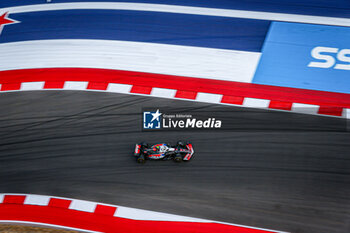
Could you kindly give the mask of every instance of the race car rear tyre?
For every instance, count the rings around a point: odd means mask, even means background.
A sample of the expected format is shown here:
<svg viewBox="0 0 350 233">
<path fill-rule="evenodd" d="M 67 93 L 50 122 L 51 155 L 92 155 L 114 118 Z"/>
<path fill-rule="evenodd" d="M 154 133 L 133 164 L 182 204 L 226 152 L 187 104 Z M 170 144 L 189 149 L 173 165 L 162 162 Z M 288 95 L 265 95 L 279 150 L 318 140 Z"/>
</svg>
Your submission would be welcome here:
<svg viewBox="0 0 350 233">
<path fill-rule="evenodd" d="M 140 143 L 141 147 L 146 148 L 150 147 L 149 146 L 147 143 L 143 142 Z"/>
<path fill-rule="evenodd" d="M 174 161 L 177 162 L 181 162 L 183 160 L 181 156 L 182 155 L 177 155 L 174 157 Z"/>
<path fill-rule="evenodd" d="M 137 162 L 140 163 L 145 163 L 145 159 L 144 155 L 141 154 L 137 159 Z"/>
<path fill-rule="evenodd" d="M 178 141 L 177 143 L 177 147 L 178 146 L 184 147 L 185 145 L 185 143 L 181 141 Z"/>
</svg>

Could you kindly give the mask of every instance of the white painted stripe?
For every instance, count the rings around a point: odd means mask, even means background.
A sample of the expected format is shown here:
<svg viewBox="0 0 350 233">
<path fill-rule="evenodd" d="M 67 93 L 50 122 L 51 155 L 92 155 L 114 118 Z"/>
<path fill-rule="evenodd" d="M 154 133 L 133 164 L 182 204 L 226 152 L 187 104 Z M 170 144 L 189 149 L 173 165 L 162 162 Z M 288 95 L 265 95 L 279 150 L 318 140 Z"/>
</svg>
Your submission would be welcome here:
<svg viewBox="0 0 350 233">
<path fill-rule="evenodd" d="M 350 109 L 344 108 L 343 111 L 342 116 L 345 118 L 350 119 Z"/>
<path fill-rule="evenodd" d="M 317 105 L 306 104 L 298 103 L 293 103 L 292 106 L 291 111 L 300 113 L 313 114 L 317 114 L 319 109 L 319 106 Z"/>
<path fill-rule="evenodd" d="M 198 92 L 197 97 L 196 95 L 196 100 L 199 101 L 203 102 L 216 103 L 220 103 L 222 98 L 222 95 L 220 94 L 216 94 L 206 93 Z"/>
<path fill-rule="evenodd" d="M 0 194 L 0 203 L 2 203 L 4 199 L 4 194 Z"/>
<path fill-rule="evenodd" d="M 42 226 L 46 226 L 51 227 L 65 229 L 70 230 L 74 230 L 80 232 L 97 233 L 102 233 L 102 232 L 86 230 L 85 229 L 70 227 L 64 226 L 52 224 L 43 223 L 27 221 L 9 220 L 0 220 L 0 223 L 16 223 L 32 225 Z"/>
<path fill-rule="evenodd" d="M 70 90 L 86 90 L 88 83 L 89 82 L 82 82 L 70 81 L 66 81 L 64 85 L 63 89 Z"/>
<path fill-rule="evenodd" d="M 1 12 L 20 13 L 57 10 L 78 9 L 99 9 L 122 10 L 147 11 L 156 12 L 178 13 L 183 14 L 228 17 L 253 19 L 275 21 L 282 21 L 304 23 L 319 24 L 345 26 L 350 26 L 350 19 L 346 18 L 342 18 L 319 16 L 302 15 L 296 14 L 277 13 L 253 11 L 235 10 L 212 8 L 181 6 L 160 4 L 138 3 L 112 2 L 82 2 L 80 3 L 67 3 L 45 4 L 11 7 L 2 9 Z"/>
<path fill-rule="evenodd" d="M 125 84 L 121 84 L 112 83 L 108 84 L 108 86 L 106 90 L 107 92 L 124 93 L 130 93 L 130 91 L 132 87 L 132 85 Z"/>
<path fill-rule="evenodd" d="M 126 207 L 118 207 L 118 208 L 114 216 L 119 217 L 138 220 L 146 220 L 167 221 L 173 221 L 192 222 L 211 222 L 213 221 L 201 219 L 182 216 L 163 213 L 138 209 Z"/>
<path fill-rule="evenodd" d="M 32 195 L 27 195 L 25 200 L 24 203 L 25 204 L 34 205 L 47 206 L 49 204 L 50 198 L 49 196 L 35 195 L 34 195 L 30 194 Z"/>
<path fill-rule="evenodd" d="M 45 82 L 25 82 L 21 83 L 20 91 L 21 90 L 25 91 L 28 90 L 40 90 L 44 88 L 44 86 Z"/>
<path fill-rule="evenodd" d="M 95 210 L 97 203 L 87 201 L 79 200 L 72 200 L 71 205 L 70 203 L 69 209 L 77 210 L 87 212 L 91 212 L 92 214 Z"/>
<path fill-rule="evenodd" d="M 251 83 L 258 63 L 261 55 L 261 53 L 232 50 L 217 49 L 196 47 L 125 41 L 101 40 L 85 40 L 75 39 L 73 40 L 44 40 L 17 42 L 0 44 L 0 70 L 7 70 L 41 68 L 66 67 L 95 68 L 112 69 L 154 73 L 203 78 L 224 80 Z"/>
<path fill-rule="evenodd" d="M 154 96 L 168 98 L 174 98 L 175 95 L 177 90 L 172 89 L 160 88 L 152 88 L 151 95 Z"/>
<path fill-rule="evenodd" d="M 262 99 L 250 98 L 246 97 L 246 99 L 245 97 L 242 105 L 246 107 L 259 108 L 268 108 L 270 101 L 271 100 Z"/>
</svg>

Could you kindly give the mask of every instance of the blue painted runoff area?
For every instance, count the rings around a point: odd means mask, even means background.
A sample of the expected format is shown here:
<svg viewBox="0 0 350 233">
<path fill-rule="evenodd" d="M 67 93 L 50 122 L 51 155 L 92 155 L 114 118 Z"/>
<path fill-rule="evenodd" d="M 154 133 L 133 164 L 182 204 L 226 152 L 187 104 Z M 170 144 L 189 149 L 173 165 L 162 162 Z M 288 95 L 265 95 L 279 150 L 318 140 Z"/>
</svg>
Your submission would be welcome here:
<svg viewBox="0 0 350 233">
<path fill-rule="evenodd" d="M 289 87 L 335 92 L 346 93 L 350 94 L 350 27 L 342 27 L 302 24 L 295 23 L 273 22 L 268 33 L 263 49 L 261 58 L 252 83 Z"/>
<path fill-rule="evenodd" d="M 96 39 L 129 41 L 191 46 L 259 52 L 260 52 L 266 36 L 270 23 L 269 21 L 248 19 L 230 18 L 196 15 L 164 13 L 154 12 L 115 10 L 59 10 L 55 11 L 46 11 L 22 13 L 10 14 L 9 18 L 20 21 L 20 23 L 5 25 L 0 36 L 0 43 L 34 40 L 61 39 Z"/>
<path fill-rule="evenodd" d="M 176 5 L 202 7 L 243 10 L 267 12 L 285 13 L 294 14 L 315 15 L 322 16 L 339 17 L 350 18 L 350 0 L 243 0 L 170 0 L 122 0 L 118 1 L 114 0 L 49 0 L 51 1 L 43 0 L 0 0 L 0 8 L 14 6 L 38 4 L 49 4 L 71 2 L 120 2 L 143 3 L 163 4 Z"/>
</svg>

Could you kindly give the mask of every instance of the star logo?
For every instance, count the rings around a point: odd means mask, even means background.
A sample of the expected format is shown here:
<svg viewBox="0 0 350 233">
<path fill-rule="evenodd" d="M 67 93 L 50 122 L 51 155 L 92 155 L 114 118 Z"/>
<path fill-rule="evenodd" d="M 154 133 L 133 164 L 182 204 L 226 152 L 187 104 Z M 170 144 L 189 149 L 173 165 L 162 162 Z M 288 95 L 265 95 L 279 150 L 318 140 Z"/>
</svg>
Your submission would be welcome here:
<svg viewBox="0 0 350 233">
<path fill-rule="evenodd" d="M 0 16 L 0 36 L 2 31 L 2 30 L 4 26 L 11 24 L 19 23 L 21 22 L 8 18 L 9 13 L 7 12 L 6 12 Z"/>
<path fill-rule="evenodd" d="M 161 122 L 161 118 L 162 112 L 161 114 L 158 108 L 156 111 L 147 111 L 143 112 L 143 129 L 160 129 L 162 126 Z"/>
<path fill-rule="evenodd" d="M 151 122 L 153 122 L 155 120 L 159 121 L 159 115 L 160 117 L 162 113 L 159 112 L 159 110 L 158 108 L 156 112 L 151 114 L 153 116 Z"/>
</svg>

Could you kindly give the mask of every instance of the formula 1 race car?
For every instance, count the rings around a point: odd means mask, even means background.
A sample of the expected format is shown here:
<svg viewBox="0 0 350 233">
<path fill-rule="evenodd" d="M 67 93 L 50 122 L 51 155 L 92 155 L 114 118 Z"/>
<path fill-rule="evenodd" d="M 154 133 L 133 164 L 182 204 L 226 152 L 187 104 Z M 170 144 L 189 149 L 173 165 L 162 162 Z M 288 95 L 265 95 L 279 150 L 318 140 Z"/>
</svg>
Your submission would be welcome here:
<svg viewBox="0 0 350 233">
<path fill-rule="evenodd" d="M 192 144 L 188 143 L 184 143 L 180 141 L 175 146 L 171 146 L 165 143 L 161 143 L 152 145 L 145 143 L 136 144 L 135 148 L 134 155 L 139 163 L 144 163 L 146 159 L 155 160 L 173 160 L 176 162 L 186 161 L 190 161 L 193 156 L 194 152 Z"/>
</svg>

